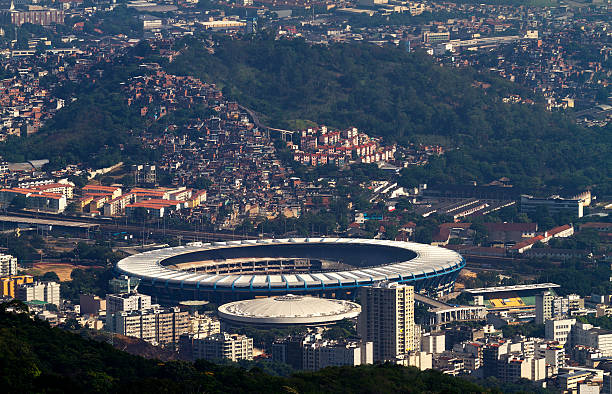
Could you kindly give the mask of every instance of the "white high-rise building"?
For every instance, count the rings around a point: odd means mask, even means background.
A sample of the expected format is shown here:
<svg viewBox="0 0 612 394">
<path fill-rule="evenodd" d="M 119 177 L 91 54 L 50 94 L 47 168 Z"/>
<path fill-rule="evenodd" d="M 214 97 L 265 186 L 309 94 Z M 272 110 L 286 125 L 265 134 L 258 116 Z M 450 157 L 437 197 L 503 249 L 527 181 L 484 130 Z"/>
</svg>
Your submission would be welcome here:
<svg viewBox="0 0 612 394">
<path fill-rule="evenodd" d="M 570 310 L 570 297 L 565 297 L 555 296 L 551 291 L 546 291 L 541 294 L 536 295 L 536 324 L 545 324 L 546 320 L 556 318 L 564 317 L 568 315 Z M 575 307 L 581 304 L 575 300 L 576 295 L 572 295 L 571 304 Z"/>
<path fill-rule="evenodd" d="M 106 305 L 107 315 L 117 312 L 125 312 L 148 309 L 151 307 L 151 297 L 148 295 L 136 293 L 122 293 L 118 294 L 107 294 L 106 299 Z"/>
<path fill-rule="evenodd" d="M 551 319 L 553 316 L 553 310 L 554 296 L 551 292 L 547 291 L 540 294 L 536 295 L 535 302 L 536 300 L 536 324 L 544 324 L 547 319 Z"/>
<path fill-rule="evenodd" d="M 193 334 L 198 334 L 201 338 L 222 332 L 221 331 L 220 321 L 212 318 L 206 315 L 198 315 L 196 311 L 196 315 L 189 316 L 190 323 L 190 327 L 189 332 Z"/>
<path fill-rule="evenodd" d="M 17 274 L 17 258 L 11 255 L 5 254 L 0 254 L 0 276 L 4 276 L 15 275 Z"/>
<path fill-rule="evenodd" d="M 362 312 L 359 318 L 359 330 L 362 340 L 373 342 L 374 362 L 393 360 L 414 350 L 418 350 L 414 340 L 415 325 L 414 320 L 414 287 L 397 283 L 383 282 L 374 286 L 361 288 L 361 296 Z"/>
<path fill-rule="evenodd" d="M 18 285 L 16 292 L 16 298 L 23 301 L 43 301 L 60 307 L 60 284 L 53 282 L 35 282 L 33 283 L 27 283 Z"/>
</svg>

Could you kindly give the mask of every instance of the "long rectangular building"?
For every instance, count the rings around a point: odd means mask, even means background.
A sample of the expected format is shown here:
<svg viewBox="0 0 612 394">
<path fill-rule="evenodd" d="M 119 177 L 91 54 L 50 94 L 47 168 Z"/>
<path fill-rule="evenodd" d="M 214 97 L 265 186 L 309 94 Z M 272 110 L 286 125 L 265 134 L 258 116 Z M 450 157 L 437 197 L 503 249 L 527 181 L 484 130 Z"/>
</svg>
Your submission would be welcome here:
<svg viewBox="0 0 612 394">
<path fill-rule="evenodd" d="M 249 360 L 253 360 L 253 339 L 240 334 L 229 334 L 225 332 L 221 332 L 213 335 L 203 336 L 200 334 L 186 334 L 181 336 L 179 346 L 179 352 L 186 358 L 193 360 L 201 359 L 212 360 L 228 359 L 235 362 L 242 359 Z"/>
<path fill-rule="evenodd" d="M 0 11 L 0 19 L 3 23 L 20 26 L 26 23 L 47 26 L 54 24 L 64 24 L 64 12 L 61 10 L 46 8 L 35 6 L 30 6 L 30 9 L 26 10 L 15 10 L 15 9 Z"/>
<path fill-rule="evenodd" d="M 180 335 L 189 331 L 190 325 L 188 312 L 182 311 L 177 307 L 167 309 L 155 308 L 144 310 L 135 310 L 112 313 L 107 312 L 106 329 L 108 331 L 127 336 L 138 338 L 155 345 L 164 344 L 177 343 Z"/>
</svg>

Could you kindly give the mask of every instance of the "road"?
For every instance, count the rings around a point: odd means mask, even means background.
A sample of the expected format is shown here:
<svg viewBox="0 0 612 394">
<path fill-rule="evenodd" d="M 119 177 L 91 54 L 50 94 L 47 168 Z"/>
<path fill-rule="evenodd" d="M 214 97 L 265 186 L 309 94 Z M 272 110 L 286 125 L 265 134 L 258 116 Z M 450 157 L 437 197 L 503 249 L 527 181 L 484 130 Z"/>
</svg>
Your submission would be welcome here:
<svg viewBox="0 0 612 394">
<path fill-rule="evenodd" d="M 120 219 L 114 220 L 109 220 L 97 218 L 77 217 L 73 217 L 62 215 L 54 215 L 38 213 L 10 212 L 6 212 L 5 215 L 17 219 L 21 217 L 29 221 L 34 218 L 43 219 L 53 219 L 54 222 L 73 222 L 94 224 L 98 225 L 101 231 L 115 233 L 124 231 L 140 238 L 144 232 L 147 236 L 144 238 L 157 238 L 162 239 L 168 236 L 181 238 L 185 241 L 225 241 L 257 238 L 257 236 L 237 234 L 222 232 L 212 232 L 189 230 L 183 230 L 168 228 L 158 227 L 153 224 L 139 225 L 120 223 Z M 14 222 L 16 220 L 10 219 Z"/>
<path fill-rule="evenodd" d="M 258 115 L 252 110 L 248 108 L 241 105 L 238 105 L 239 108 L 247 113 L 251 118 L 256 127 L 263 130 L 275 131 L 283 133 L 289 133 L 293 134 L 294 131 L 274 128 L 268 126 L 262 123 Z"/>
</svg>

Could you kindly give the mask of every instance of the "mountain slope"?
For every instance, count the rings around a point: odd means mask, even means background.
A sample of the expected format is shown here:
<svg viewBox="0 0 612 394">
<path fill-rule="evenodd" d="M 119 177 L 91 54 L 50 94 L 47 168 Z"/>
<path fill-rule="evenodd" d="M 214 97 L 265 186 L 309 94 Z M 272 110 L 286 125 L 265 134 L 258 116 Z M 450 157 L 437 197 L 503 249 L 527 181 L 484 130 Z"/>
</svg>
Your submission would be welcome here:
<svg viewBox="0 0 612 394">
<path fill-rule="evenodd" d="M 312 122 L 337 127 L 355 126 L 368 133 L 385 137 L 388 141 L 407 142 L 439 142 L 450 148 L 459 148 L 426 168 L 410 172 L 407 182 L 451 183 L 476 181 L 488 182 L 503 176 L 509 177 L 518 186 L 526 190 L 546 186 L 550 189 L 574 189 L 592 185 L 611 191 L 612 159 L 612 135 L 605 130 L 580 128 L 560 114 L 545 111 L 538 98 L 516 84 L 491 76 L 478 74 L 468 69 L 449 69 L 435 64 L 429 56 L 421 53 L 407 53 L 401 49 L 363 44 L 336 44 L 328 46 L 312 46 L 300 41 L 258 39 L 251 41 L 221 39 L 212 56 L 195 38 L 183 41 L 182 55 L 167 66 L 171 72 L 194 75 L 223 87 L 224 94 L 257 111 L 271 127 L 299 128 Z M 504 103 L 502 99 L 512 94 L 536 101 L 533 105 Z"/>
</svg>

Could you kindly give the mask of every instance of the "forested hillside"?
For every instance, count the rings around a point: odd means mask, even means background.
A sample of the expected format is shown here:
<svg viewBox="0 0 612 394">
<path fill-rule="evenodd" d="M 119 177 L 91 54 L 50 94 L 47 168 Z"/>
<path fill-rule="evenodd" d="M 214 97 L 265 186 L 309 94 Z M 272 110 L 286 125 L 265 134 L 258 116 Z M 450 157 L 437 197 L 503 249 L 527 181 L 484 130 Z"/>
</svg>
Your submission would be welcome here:
<svg viewBox="0 0 612 394">
<path fill-rule="evenodd" d="M 0 311 L 0 371 L 0 382 L 4 392 L 11 393 L 49 392 L 68 393 L 94 392 L 99 393 L 136 392 L 197 393 L 367 393 L 399 392 L 418 393 L 463 393 L 488 392 L 484 388 L 462 379 L 449 376 L 433 370 L 421 372 L 416 369 L 389 365 L 355 367 L 329 368 L 313 373 L 299 373 L 287 378 L 270 376 L 255 368 L 248 371 L 235 367 L 217 365 L 200 360 L 194 364 L 178 361 L 162 362 L 130 355 L 115 349 L 108 344 L 86 339 L 58 328 L 50 328 L 46 322 L 33 321 L 26 315 L 14 315 Z"/>
<path fill-rule="evenodd" d="M 58 86 L 55 94 L 67 100 L 67 105 L 63 108 L 35 134 L 20 137 L 12 136 L 7 141 L 0 143 L 0 154 L 5 160 L 13 162 L 41 159 L 49 159 L 53 168 L 61 168 L 67 164 L 83 163 L 94 168 L 106 167 L 126 159 L 140 159 L 146 161 L 151 152 L 144 151 L 135 137 L 143 128 L 143 123 L 139 114 L 128 106 L 126 100 L 121 91 L 121 84 L 133 73 L 138 72 L 138 63 L 134 58 L 137 48 L 113 63 L 103 63 L 96 66 L 97 71 L 102 75 L 98 78 L 88 79 L 78 84 L 66 82 Z M 71 103 L 70 96 L 77 98 Z"/>
<path fill-rule="evenodd" d="M 172 63 L 163 65 L 172 73 L 195 76 L 221 86 L 225 95 L 258 112 L 269 126 L 297 129 L 313 124 L 324 124 L 339 128 L 355 126 L 369 134 L 383 136 L 389 142 L 439 143 L 447 148 L 447 154 L 431 160 L 427 166 L 404 170 L 402 185 L 449 183 L 488 182 L 506 176 L 515 186 L 526 192 L 571 190 L 593 187 L 596 193 L 612 194 L 612 127 L 587 129 L 577 126 L 562 113 L 552 113 L 544 110 L 539 97 L 511 82 L 465 69 L 442 67 L 424 53 L 410 53 L 395 47 L 379 47 L 365 43 L 312 46 L 298 40 L 274 40 L 264 37 L 248 40 L 220 38 L 212 55 L 197 38 L 188 38 L 176 43 L 182 54 Z M 0 154 L 5 160 L 14 161 L 49 158 L 54 169 L 69 163 L 81 162 L 94 167 L 108 166 L 119 161 L 154 161 L 156 152 L 142 149 L 136 137 L 146 128 L 139 114 L 129 107 L 119 85 L 136 72 L 141 62 L 162 61 L 144 42 L 121 59 L 96 66 L 103 74 L 95 83 L 68 87 L 78 99 L 63 109 L 36 134 L 0 143 Z M 502 99 L 512 94 L 531 100 L 535 104 L 506 104 Z"/>
<path fill-rule="evenodd" d="M 410 53 L 398 48 L 382 48 L 367 44 L 335 44 L 328 46 L 314 46 L 298 41 L 263 39 L 250 41 L 222 39 L 212 55 L 195 38 L 181 42 L 183 54 L 168 66 L 170 72 L 193 75 L 220 85 L 226 95 L 257 111 L 270 126 L 285 128 L 297 128 L 314 123 L 338 127 L 355 126 L 368 133 L 382 136 L 393 142 L 437 142 L 456 149 L 423 169 L 411 172 L 405 176 L 405 183 L 424 181 L 435 183 L 480 181 L 488 182 L 503 176 L 510 177 L 514 184 L 526 190 L 542 187 L 573 189 L 592 185 L 610 192 L 612 134 L 606 129 L 588 130 L 577 126 L 561 114 L 545 111 L 538 98 L 516 84 L 491 76 L 478 74 L 468 69 L 448 69 L 436 64 L 424 53 Z M 534 100 L 535 104 L 506 104 L 501 100 L 511 94 Z"/>
</svg>

